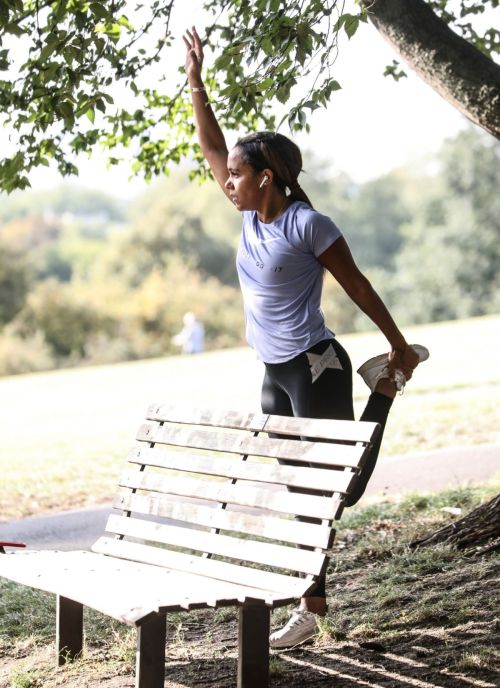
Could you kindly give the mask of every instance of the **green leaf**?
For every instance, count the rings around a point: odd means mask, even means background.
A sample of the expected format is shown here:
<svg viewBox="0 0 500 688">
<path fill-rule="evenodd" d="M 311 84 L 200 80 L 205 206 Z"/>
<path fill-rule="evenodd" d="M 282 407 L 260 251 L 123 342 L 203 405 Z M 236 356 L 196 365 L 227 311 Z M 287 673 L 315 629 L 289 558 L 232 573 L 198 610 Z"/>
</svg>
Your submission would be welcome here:
<svg viewBox="0 0 500 688">
<path fill-rule="evenodd" d="M 121 27 L 122 26 L 130 31 L 134 31 L 134 27 L 131 23 L 129 19 L 124 15 L 123 15 L 118 19 L 118 23 Z"/>
<path fill-rule="evenodd" d="M 359 26 L 359 18 L 355 16 L 349 15 L 344 24 L 344 29 L 349 39 L 354 35 Z"/>
<path fill-rule="evenodd" d="M 338 90 L 341 90 L 341 85 L 336 80 L 332 80 L 328 82 L 328 83 L 325 90 L 326 97 L 329 98 L 332 93 Z"/>
<path fill-rule="evenodd" d="M 73 115 L 73 107 L 71 103 L 67 101 L 59 102 L 58 109 L 61 115 L 65 118 L 72 117 Z"/>
<path fill-rule="evenodd" d="M 393 60 L 391 64 L 386 66 L 382 76 L 392 76 L 395 81 L 399 81 L 402 78 L 407 77 L 406 73 L 401 67 L 400 69 L 400 64 L 397 60 Z"/>
<path fill-rule="evenodd" d="M 88 110 L 87 108 L 86 114 L 91 123 L 93 124 L 95 120 L 95 111 L 91 106 Z"/>
<path fill-rule="evenodd" d="M 43 63 L 56 49 L 58 44 L 58 38 L 54 34 L 50 34 L 48 38 L 47 42 L 43 48 L 40 53 L 40 59 Z"/>
<path fill-rule="evenodd" d="M 86 26 L 87 21 L 87 17 L 86 16 L 83 12 L 79 11 L 77 11 L 74 16 L 75 22 L 76 25 L 79 30 L 84 30 Z M 65 3 L 59 3 L 64 6 Z"/>
<path fill-rule="evenodd" d="M 103 3 L 96 2 L 92 2 L 90 5 L 90 9 L 93 14 L 97 17 L 101 19 L 108 20 L 110 17 L 110 15 Z"/>
<path fill-rule="evenodd" d="M 260 45 L 265 54 L 272 57 L 275 51 L 273 44 L 269 37 L 264 37 Z"/>
<path fill-rule="evenodd" d="M 276 93 L 276 97 L 279 102 L 283 104 L 285 104 L 288 100 L 290 96 L 290 86 L 288 85 L 282 85 L 277 89 Z"/>
<path fill-rule="evenodd" d="M 287 69 L 292 65 L 291 61 L 287 58 L 277 65 L 273 71 L 275 75 L 281 73 Z"/>
<path fill-rule="evenodd" d="M 275 85 L 275 80 L 272 78 L 267 78 L 262 81 L 256 84 L 256 88 L 260 91 L 265 91 Z"/>
<path fill-rule="evenodd" d="M 313 111 L 320 108 L 319 104 L 317 102 L 313 101 L 310 100 L 303 103 L 303 107 L 306 107 Z"/>
<path fill-rule="evenodd" d="M 15 23 L 14 22 L 7 24 L 4 29 L 5 32 L 16 36 L 22 36 L 26 33 L 24 29 L 23 29 Z"/>
<path fill-rule="evenodd" d="M 232 60 L 232 56 L 227 52 L 224 52 L 222 55 L 215 60 L 215 69 L 220 70 L 224 70 L 230 65 Z"/>
<path fill-rule="evenodd" d="M 10 12 L 8 4 L 4 2 L 0 2 L 0 20 L 2 24 L 8 24 L 9 22 L 9 14 Z"/>
</svg>

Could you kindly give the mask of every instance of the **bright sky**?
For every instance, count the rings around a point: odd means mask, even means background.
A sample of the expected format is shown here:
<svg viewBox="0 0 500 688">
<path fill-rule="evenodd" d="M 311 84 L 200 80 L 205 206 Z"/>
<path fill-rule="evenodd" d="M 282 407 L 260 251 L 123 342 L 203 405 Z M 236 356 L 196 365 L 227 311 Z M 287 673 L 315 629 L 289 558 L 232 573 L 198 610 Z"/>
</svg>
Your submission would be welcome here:
<svg viewBox="0 0 500 688">
<path fill-rule="evenodd" d="M 317 110 L 312 117 L 312 133 L 294 136 L 301 147 L 315 152 L 336 170 L 346 172 L 356 181 L 361 182 L 379 175 L 397 166 L 410 163 L 437 150 L 444 139 L 455 135 L 468 124 L 465 118 L 407 68 L 408 78 L 396 82 L 391 78 L 382 76 L 384 67 L 398 56 L 370 24 L 361 27 L 351 41 L 344 40 L 334 71 L 343 89 L 335 93 L 327 110 Z M 81 159 L 79 184 L 102 189 L 124 198 L 140 193 L 147 185 L 140 179 L 130 179 L 130 166 L 106 169 L 105 156 L 96 155 L 89 161 Z M 183 63 L 184 50 L 181 38 L 183 29 L 195 21 L 201 31 L 203 24 L 202 0 L 176 0 L 171 24 L 176 40 L 176 48 L 167 54 L 170 65 Z M 31 176 L 33 189 L 38 189 L 56 185 L 62 180 L 45 168 Z M 281 133 L 289 134 L 285 124 Z"/>
</svg>

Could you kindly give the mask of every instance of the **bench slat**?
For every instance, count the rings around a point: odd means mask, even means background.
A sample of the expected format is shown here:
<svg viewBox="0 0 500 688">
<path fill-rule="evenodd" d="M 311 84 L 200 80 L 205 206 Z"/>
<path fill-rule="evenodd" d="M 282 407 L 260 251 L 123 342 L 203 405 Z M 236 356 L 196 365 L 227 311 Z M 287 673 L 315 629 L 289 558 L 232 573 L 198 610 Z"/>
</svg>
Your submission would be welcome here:
<svg viewBox="0 0 500 688">
<path fill-rule="evenodd" d="M 313 547 L 327 548 L 329 544 L 331 529 L 327 526 L 302 522 L 268 515 L 261 515 L 255 516 L 251 514 L 226 510 L 194 504 L 188 504 L 178 501 L 167 501 L 158 497 L 125 493 L 116 494 L 113 504 L 113 508 L 144 515 L 166 518 L 205 527 L 231 531 L 232 530 L 251 535 L 256 535 L 296 544 L 307 544 Z"/>
<path fill-rule="evenodd" d="M 130 625 L 138 624 L 153 611 L 177 611 L 242 603 L 248 598 L 262 599 L 270 606 L 280 606 L 292 601 L 293 597 L 214 579 L 208 579 L 184 572 L 180 573 L 149 564 L 135 562 L 86 551 L 28 551 L 21 554 L 3 555 L 0 561 L 0 574 L 16 582 L 67 597 Z M 311 583 L 304 580 L 304 593 Z"/>
<path fill-rule="evenodd" d="M 239 429 L 253 431 L 260 431 L 297 436 L 313 437 L 339 441 L 372 442 L 377 424 L 364 421 L 348 421 L 324 419 L 311 419 L 295 418 L 284 416 L 248 413 L 243 412 L 191 407 L 182 407 L 175 404 L 151 404 L 148 409 L 146 416 L 147 420 L 185 424 L 195 424 L 232 429 Z"/>
<path fill-rule="evenodd" d="M 119 486 L 134 489 L 142 489 L 150 491 L 214 502 L 232 504 L 245 507 L 252 507 L 294 515 L 307 516 L 313 518 L 332 520 L 336 518 L 337 513 L 341 507 L 339 500 L 321 496 L 292 493 L 285 490 L 281 491 L 254 487 L 237 483 L 233 485 L 228 482 L 205 481 L 174 476 L 167 477 L 155 474 L 129 470 L 122 473 L 118 482 Z"/>
<path fill-rule="evenodd" d="M 353 476 L 353 472 L 346 472 L 342 470 L 311 468 L 296 466 L 284 466 L 275 463 L 271 464 L 250 462 L 245 462 L 217 457 L 189 454 L 182 452 L 140 447 L 136 447 L 129 453 L 129 462 L 181 471 L 204 474 L 215 476 L 269 483 L 274 483 L 301 488 L 346 493 Z"/>
<path fill-rule="evenodd" d="M 160 524 L 150 521 L 123 516 L 111 515 L 107 521 L 106 532 L 199 551 L 217 555 L 232 559 L 255 563 L 277 568 L 288 569 L 304 573 L 316 575 L 320 573 L 325 557 L 323 553 L 273 543 L 261 542 L 177 526 Z"/>
<path fill-rule="evenodd" d="M 105 536 L 98 539 L 92 547 L 92 551 L 137 562 L 153 564 L 175 570 L 252 587 L 266 591 L 279 593 L 284 596 L 301 597 L 306 580 L 282 574 L 255 569 L 215 560 L 199 557 L 141 544 L 110 538 Z"/>
<path fill-rule="evenodd" d="M 341 467 L 358 467 L 361 457 L 366 453 L 366 448 L 360 445 L 339 445 L 328 443 L 320 443 L 316 444 L 308 441 L 296 440 L 271 439 L 231 433 L 220 433 L 212 431 L 168 427 L 152 424 L 142 424 L 135 439 L 151 443 L 170 444 L 170 445 L 240 454 L 244 454 L 312 463 L 322 465 Z"/>
<path fill-rule="evenodd" d="M 365 421 L 350 421 L 326 419 L 307 419 L 284 416 L 270 415 L 269 419 L 264 428 L 264 432 L 330 440 L 335 443 L 342 442 L 355 442 L 372 443 L 379 430 L 379 424 Z"/>
<path fill-rule="evenodd" d="M 244 412 L 233 410 L 213 409 L 188 406 L 184 407 L 176 404 L 152 404 L 147 408 L 146 419 L 164 422 L 222 427 L 230 429 L 238 429 L 261 432 L 268 421 L 269 415 Z"/>
</svg>

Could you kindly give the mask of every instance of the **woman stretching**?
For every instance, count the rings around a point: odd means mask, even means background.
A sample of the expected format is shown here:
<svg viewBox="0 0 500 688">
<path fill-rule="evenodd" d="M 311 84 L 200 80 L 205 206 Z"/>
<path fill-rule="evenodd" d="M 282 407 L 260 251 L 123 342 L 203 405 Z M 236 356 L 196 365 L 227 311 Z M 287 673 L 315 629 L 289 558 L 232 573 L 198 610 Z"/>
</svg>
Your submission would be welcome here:
<svg viewBox="0 0 500 688">
<path fill-rule="evenodd" d="M 320 306 L 324 269 L 331 273 L 358 307 L 371 318 L 388 340 L 392 352 L 369 360 L 358 370 L 372 392 L 360 420 L 378 422 L 383 431 L 396 391 L 402 388 L 419 362 L 428 358 L 428 351 L 420 345 L 409 346 L 380 298 L 356 265 L 341 232 L 329 218 L 315 211 L 297 179 L 303 167 L 300 150 L 291 140 L 278 133 L 258 132 L 244 137 L 229 151 L 208 99 L 201 75 L 203 52 L 200 38 L 194 28 L 183 37 L 187 48 L 186 71 L 192 95 L 196 131 L 202 151 L 219 185 L 243 216 L 243 227 L 237 258 L 237 268 L 244 301 L 247 340 L 265 366 L 261 404 L 264 413 L 294 416 L 354 420 L 351 364 L 348 354 L 326 326 Z M 317 616 L 325 616 L 327 608 L 324 578 L 292 614 L 286 626 L 270 636 L 270 644 L 275 648 L 294 646 L 311 638 L 317 632 Z M 380 446 L 381 434 L 357 483 L 356 492 L 348 495 L 345 505 L 352 506 L 360 499 L 375 465 Z"/>
</svg>

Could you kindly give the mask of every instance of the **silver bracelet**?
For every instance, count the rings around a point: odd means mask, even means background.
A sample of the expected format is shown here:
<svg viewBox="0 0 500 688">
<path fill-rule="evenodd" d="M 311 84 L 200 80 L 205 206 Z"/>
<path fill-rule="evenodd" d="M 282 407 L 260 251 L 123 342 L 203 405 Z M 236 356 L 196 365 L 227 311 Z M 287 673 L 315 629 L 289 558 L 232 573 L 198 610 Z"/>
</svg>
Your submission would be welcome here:
<svg viewBox="0 0 500 688">
<path fill-rule="evenodd" d="M 190 91 L 194 93 L 201 92 L 206 92 L 206 88 L 204 87 L 191 87 Z"/>
</svg>

